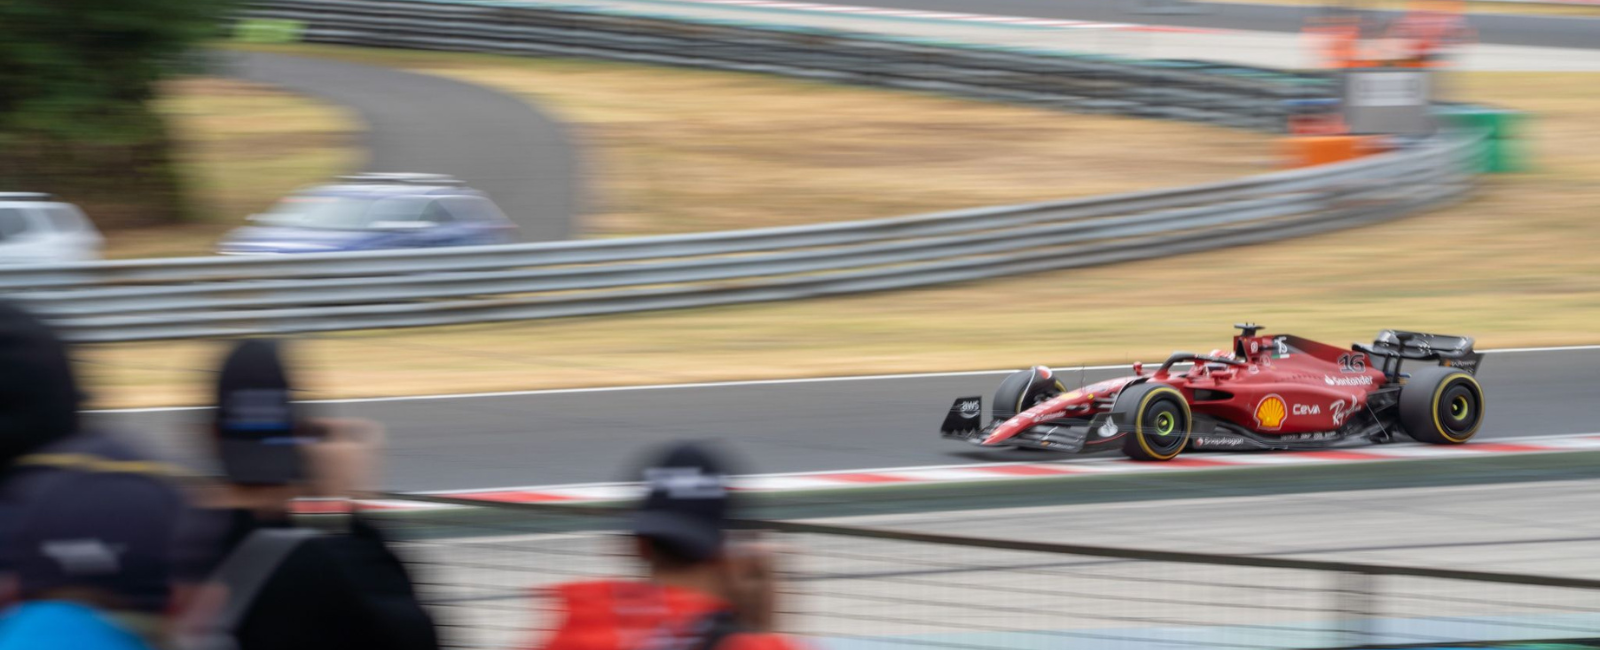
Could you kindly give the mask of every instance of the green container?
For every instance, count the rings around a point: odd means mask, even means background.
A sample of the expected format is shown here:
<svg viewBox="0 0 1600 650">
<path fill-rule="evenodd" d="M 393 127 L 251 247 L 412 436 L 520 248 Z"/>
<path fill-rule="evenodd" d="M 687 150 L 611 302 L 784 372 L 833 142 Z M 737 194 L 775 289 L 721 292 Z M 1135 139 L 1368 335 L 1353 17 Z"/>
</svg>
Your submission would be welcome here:
<svg viewBox="0 0 1600 650">
<path fill-rule="evenodd" d="M 1439 109 L 1438 115 L 1444 127 L 1488 132 L 1488 141 L 1481 171 L 1489 173 L 1504 173 L 1528 170 L 1528 161 L 1526 153 L 1526 139 L 1523 135 L 1526 124 L 1526 114 L 1505 109 L 1477 106 L 1452 106 Z"/>
<path fill-rule="evenodd" d="M 304 22 L 284 19 L 243 19 L 236 24 L 234 35 L 235 39 L 247 43 L 266 43 L 273 44 L 298 42 L 304 30 Z"/>
</svg>

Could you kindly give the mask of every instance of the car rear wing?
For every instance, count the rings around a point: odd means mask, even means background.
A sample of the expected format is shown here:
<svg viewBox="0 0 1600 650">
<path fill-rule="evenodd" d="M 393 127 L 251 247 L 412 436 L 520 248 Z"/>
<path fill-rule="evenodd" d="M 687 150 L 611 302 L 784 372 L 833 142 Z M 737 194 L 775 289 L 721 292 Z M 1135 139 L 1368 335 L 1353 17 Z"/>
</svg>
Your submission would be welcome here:
<svg viewBox="0 0 1600 650">
<path fill-rule="evenodd" d="M 1423 333 L 1395 330 L 1382 330 L 1370 346 L 1357 344 L 1352 348 L 1374 356 L 1395 361 L 1392 372 L 1387 361 L 1384 366 L 1385 373 L 1398 372 L 1399 360 L 1438 361 L 1441 365 L 1458 368 L 1474 375 L 1480 367 L 1483 355 L 1473 349 L 1474 340 L 1469 337 Z"/>
</svg>

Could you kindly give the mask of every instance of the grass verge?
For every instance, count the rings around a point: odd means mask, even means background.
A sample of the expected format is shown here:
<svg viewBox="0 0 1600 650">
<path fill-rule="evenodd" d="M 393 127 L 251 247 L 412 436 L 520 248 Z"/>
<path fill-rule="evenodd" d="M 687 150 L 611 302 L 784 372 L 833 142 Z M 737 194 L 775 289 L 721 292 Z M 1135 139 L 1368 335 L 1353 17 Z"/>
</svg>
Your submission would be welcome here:
<svg viewBox="0 0 1600 650">
<path fill-rule="evenodd" d="M 593 236 L 613 236 L 704 231 L 894 216 L 922 212 L 1090 195 L 1222 179 L 1262 171 L 1271 152 L 1265 136 L 1221 128 L 1118 117 L 1077 115 L 908 92 L 843 86 L 770 76 L 591 61 L 302 45 L 248 47 L 253 50 L 333 58 L 443 76 L 504 91 L 547 109 L 573 128 L 580 146 L 592 201 L 582 230 Z"/>
<path fill-rule="evenodd" d="M 1248 133 L 1184 124 L 1074 115 L 903 92 L 844 87 L 765 76 L 589 61 L 303 45 L 228 45 L 242 49 L 334 58 L 440 75 L 499 89 L 554 111 L 577 130 L 592 200 L 584 231 L 600 237 L 715 230 L 890 216 L 927 211 L 1098 194 L 1225 178 L 1259 171 L 1267 161 L 1265 138 Z M 107 232 L 107 257 L 122 258 L 208 254 L 220 235 L 290 191 L 357 169 L 363 156 L 354 139 L 362 124 L 341 108 L 260 85 L 227 79 L 193 78 L 167 83 L 157 109 L 174 125 L 180 169 L 199 201 L 200 221 L 176 226 Z M 1143 151 L 1164 148 L 1170 155 L 1152 162 Z"/>
</svg>

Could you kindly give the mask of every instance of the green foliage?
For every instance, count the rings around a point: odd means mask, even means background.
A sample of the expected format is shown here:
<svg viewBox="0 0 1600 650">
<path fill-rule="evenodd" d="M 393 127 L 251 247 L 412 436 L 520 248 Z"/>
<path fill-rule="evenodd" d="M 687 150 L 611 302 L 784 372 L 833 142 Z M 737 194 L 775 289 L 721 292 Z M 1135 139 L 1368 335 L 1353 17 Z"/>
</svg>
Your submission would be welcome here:
<svg viewBox="0 0 1600 650">
<path fill-rule="evenodd" d="M 224 16 L 233 6 L 232 0 L 5 0 L 0 3 L 0 25 L 6 25 L 6 37 L 0 40 L 0 132 L 22 133 L 54 139 L 92 141 L 101 144 L 139 142 L 155 133 L 144 103 L 152 97 L 155 82 L 177 67 L 197 43 L 218 33 Z"/>
<path fill-rule="evenodd" d="M 164 125 L 149 105 L 160 79 L 188 67 L 198 44 L 221 33 L 224 19 L 234 6 L 233 0 L 0 0 L 0 22 L 6 33 L 0 40 L 0 148 L 0 190 L 50 191 L 82 205 L 102 227 L 180 221 L 187 213 L 178 178 L 171 162 L 170 142 Z"/>
</svg>

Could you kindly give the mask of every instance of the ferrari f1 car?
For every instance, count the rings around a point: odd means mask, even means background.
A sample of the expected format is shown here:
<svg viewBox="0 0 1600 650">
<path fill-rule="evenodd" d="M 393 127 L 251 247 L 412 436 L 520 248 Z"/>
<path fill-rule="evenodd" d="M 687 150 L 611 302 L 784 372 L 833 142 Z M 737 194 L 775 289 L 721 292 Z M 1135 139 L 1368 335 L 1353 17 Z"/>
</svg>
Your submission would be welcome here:
<svg viewBox="0 0 1600 650">
<path fill-rule="evenodd" d="M 1133 375 L 1067 390 L 1060 374 L 1040 365 L 1004 378 L 993 397 L 991 422 L 983 424 L 981 396 L 957 398 L 942 424 L 941 435 L 980 446 L 1087 452 L 1120 448 L 1130 459 L 1167 462 L 1186 450 L 1279 450 L 1324 448 L 1349 444 L 1389 442 L 1402 434 L 1420 442 L 1444 445 L 1465 444 L 1478 430 L 1483 420 L 1484 394 L 1475 376 L 1482 360 L 1471 338 L 1390 330 L 1382 331 L 1371 345 L 1356 344 L 1345 349 L 1290 335 L 1260 335 L 1261 325 L 1241 324 L 1230 354 L 1219 350 L 1207 355 L 1176 352 L 1151 373 L 1133 363 Z M 1431 362 L 1403 373 L 1402 362 Z"/>
</svg>

